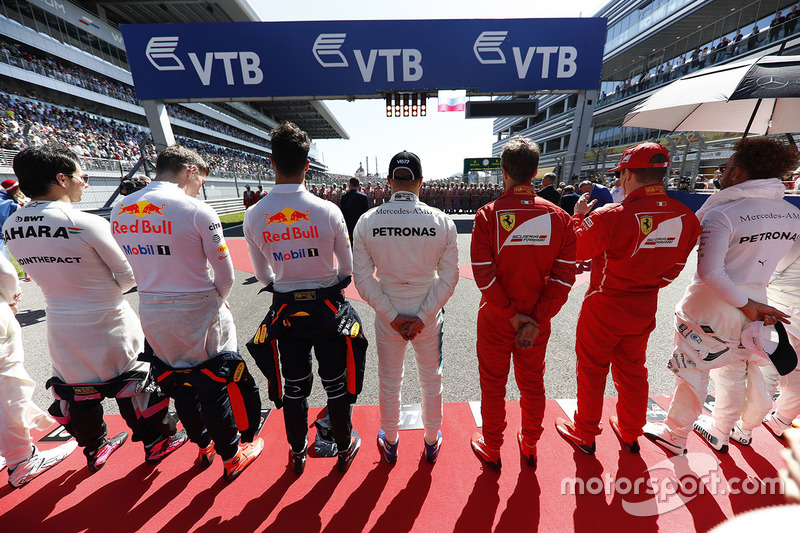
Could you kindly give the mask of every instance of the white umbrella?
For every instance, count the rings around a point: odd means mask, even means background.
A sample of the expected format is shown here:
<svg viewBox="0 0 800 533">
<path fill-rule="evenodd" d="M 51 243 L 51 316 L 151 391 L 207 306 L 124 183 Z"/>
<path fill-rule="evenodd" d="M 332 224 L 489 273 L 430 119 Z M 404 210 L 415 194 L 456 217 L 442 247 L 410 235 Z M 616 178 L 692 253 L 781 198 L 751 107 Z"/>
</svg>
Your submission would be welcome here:
<svg viewBox="0 0 800 533">
<path fill-rule="evenodd" d="M 702 70 L 683 77 L 657 91 L 627 114 L 622 125 L 676 131 L 703 131 L 746 132 L 759 134 L 800 132 L 800 56 L 763 56 Z"/>
</svg>

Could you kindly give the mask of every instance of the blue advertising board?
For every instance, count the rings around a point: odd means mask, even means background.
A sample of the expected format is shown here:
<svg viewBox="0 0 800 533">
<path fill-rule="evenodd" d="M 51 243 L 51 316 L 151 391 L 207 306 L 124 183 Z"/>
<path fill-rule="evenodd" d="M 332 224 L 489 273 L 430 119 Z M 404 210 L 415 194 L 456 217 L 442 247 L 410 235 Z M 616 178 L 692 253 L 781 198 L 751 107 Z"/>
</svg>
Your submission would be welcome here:
<svg viewBox="0 0 800 533">
<path fill-rule="evenodd" d="M 249 22 L 125 25 L 121 27 L 138 98 L 144 100 L 184 100 L 188 99 L 298 97 L 332 98 L 354 96 L 373 96 L 382 91 L 433 91 L 441 89 L 467 89 L 482 93 L 548 90 L 579 90 L 599 88 L 606 23 L 604 18 L 560 19 L 272 22 Z"/>
</svg>

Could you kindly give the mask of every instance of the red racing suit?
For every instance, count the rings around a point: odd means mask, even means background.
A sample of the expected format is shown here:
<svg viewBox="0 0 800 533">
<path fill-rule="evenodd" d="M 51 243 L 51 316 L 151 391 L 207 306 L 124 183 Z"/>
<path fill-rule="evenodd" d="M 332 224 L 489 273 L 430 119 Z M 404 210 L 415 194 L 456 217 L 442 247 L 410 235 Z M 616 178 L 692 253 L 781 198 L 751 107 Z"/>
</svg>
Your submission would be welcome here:
<svg viewBox="0 0 800 533">
<path fill-rule="evenodd" d="M 482 399 L 481 410 L 485 442 L 490 448 L 499 449 L 502 444 L 505 425 L 505 394 L 512 353 L 514 357 L 515 376 L 521 395 L 522 431 L 528 445 L 536 444 L 541 434 L 545 402 L 543 377 L 545 351 L 550 332 L 550 321 L 566 301 L 575 277 L 575 252 L 576 238 L 567 213 L 536 195 L 530 185 L 521 184 L 510 188 L 503 196 L 481 208 L 476 215 L 471 244 L 471 259 L 474 278 L 482 294 L 478 319 L 477 351 Z M 509 321 L 519 312 L 531 316 L 540 324 L 540 332 L 530 349 L 521 349 L 514 345 L 516 332 Z"/>
<path fill-rule="evenodd" d="M 649 336 L 655 326 L 658 290 L 672 282 L 684 268 L 686 259 L 697 242 L 701 229 L 695 214 L 682 203 L 669 197 L 660 183 L 637 188 L 618 204 L 607 204 L 588 216 L 574 215 L 572 219 L 577 235 L 577 260 L 592 260 L 590 283 L 579 315 L 576 344 L 577 362 L 578 409 L 575 415 L 575 425 L 579 435 L 588 441 L 598 434 L 607 374 L 611 365 L 613 380 L 619 395 L 617 409 L 620 429 L 626 442 L 630 442 L 642 434 L 642 427 L 645 423 L 648 395 L 646 352 Z"/>
</svg>

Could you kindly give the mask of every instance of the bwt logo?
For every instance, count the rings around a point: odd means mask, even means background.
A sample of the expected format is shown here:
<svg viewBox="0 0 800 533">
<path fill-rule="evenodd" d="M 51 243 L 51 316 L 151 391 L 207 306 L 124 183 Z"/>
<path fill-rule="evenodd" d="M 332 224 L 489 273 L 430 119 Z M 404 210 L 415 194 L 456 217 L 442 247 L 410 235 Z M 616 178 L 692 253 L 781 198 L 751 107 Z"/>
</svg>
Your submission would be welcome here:
<svg viewBox="0 0 800 533">
<path fill-rule="evenodd" d="M 511 49 L 519 79 L 525 79 L 535 55 L 540 55 L 542 64 L 541 77 L 545 79 L 550 77 L 550 70 L 551 56 L 556 55 L 556 78 L 571 78 L 577 73 L 577 49 L 571 46 L 540 46 L 536 47 L 530 46 L 524 53 L 521 47 L 512 47 Z M 501 47 L 507 36 L 508 31 L 484 31 L 476 39 L 473 46 L 473 52 L 478 61 L 483 65 L 499 65 L 507 63 L 506 57 Z"/>
<path fill-rule="evenodd" d="M 364 82 L 371 82 L 375 69 L 378 57 L 385 58 L 386 74 L 386 82 L 395 82 L 395 58 L 400 58 L 401 66 L 402 81 L 407 82 L 419 81 L 423 77 L 422 54 L 418 49 L 404 49 L 392 48 L 390 49 L 370 49 L 365 52 L 356 48 L 352 52 Z M 346 39 L 347 33 L 325 33 L 319 34 L 312 47 L 312 52 L 318 63 L 325 68 L 349 67 L 349 61 L 341 49 Z"/>
<path fill-rule="evenodd" d="M 256 85 L 261 83 L 264 78 L 263 72 L 260 68 L 260 58 L 257 53 L 250 51 L 225 51 L 221 52 L 205 52 L 202 62 L 195 52 L 189 52 L 187 56 L 202 84 L 206 86 L 210 85 L 213 68 L 217 60 L 221 61 L 224 71 L 227 85 L 235 85 L 237 80 L 234 74 L 234 64 L 238 61 L 240 69 L 242 83 L 246 85 Z M 149 62 L 159 71 L 181 71 L 186 70 L 185 64 L 175 53 L 179 40 L 179 36 L 171 36 L 167 37 L 152 37 L 146 47 L 145 54 Z"/>
</svg>

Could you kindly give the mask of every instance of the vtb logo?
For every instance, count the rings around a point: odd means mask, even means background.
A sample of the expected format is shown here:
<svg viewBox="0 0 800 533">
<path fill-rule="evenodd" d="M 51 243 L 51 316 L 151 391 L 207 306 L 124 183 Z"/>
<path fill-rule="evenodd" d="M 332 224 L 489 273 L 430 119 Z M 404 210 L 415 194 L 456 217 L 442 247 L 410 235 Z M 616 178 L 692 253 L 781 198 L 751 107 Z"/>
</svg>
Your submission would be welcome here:
<svg viewBox="0 0 800 533">
<path fill-rule="evenodd" d="M 395 59 L 397 58 L 401 64 L 401 74 L 403 82 L 410 82 L 419 81 L 423 76 L 422 55 L 420 50 L 412 48 L 405 49 L 395 48 L 379 49 L 366 50 L 354 49 L 352 53 L 363 80 L 366 84 L 371 82 L 379 57 L 385 58 L 385 73 L 387 82 L 395 82 Z M 347 33 L 320 33 L 312 46 L 312 54 L 320 65 L 325 68 L 349 67 L 350 65 L 346 56 L 341 49 L 345 42 Z"/>
<path fill-rule="evenodd" d="M 174 53 L 179 41 L 179 36 L 170 36 L 168 37 L 155 37 L 151 38 L 146 47 L 145 54 L 150 63 L 159 71 L 166 71 L 185 70 L 184 63 Z"/>
<path fill-rule="evenodd" d="M 269 225 L 273 223 L 282 223 L 288 225 L 292 225 L 296 222 L 301 221 L 306 221 L 310 222 L 309 213 L 309 209 L 304 213 L 290 208 L 286 208 L 272 215 L 265 213 L 266 225 Z"/>
<path fill-rule="evenodd" d="M 134 215 L 140 218 L 152 214 L 163 216 L 163 209 L 166 205 L 161 203 L 160 207 L 147 201 L 140 201 L 140 202 L 126 206 L 120 202 L 120 210 L 117 215 L 127 214 Z"/>
<path fill-rule="evenodd" d="M 233 68 L 234 62 L 238 61 L 240 66 L 242 83 L 246 85 L 258 85 L 264 80 L 263 72 L 260 68 L 260 57 L 256 52 L 248 51 L 223 51 L 221 52 L 206 52 L 202 60 L 193 52 L 189 52 L 187 55 L 198 77 L 203 85 L 207 86 L 211 84 L 212 71 L 217 59 L 223 62 L 226 85 L 235 85 L 236 81 Z M 179 36 L 169 36 L 167 37 L 154 37 L 149 40 L 145 50 L 145 54 L 149 62 L 159 71 L 181 71 L 186 70 L 184 63 L 175 53 L 179 40 Z"/>
<path fill-rule="evenodd" d="M 546 79 L 550 77 L 550 64 L 551 56 L 556 55 L 556 78 L 569 78 L 577 74 L 577 48 L 570 46 L 530 46 L 526 49 L 516 46 L 511 49 L 519 80 L 525 79 L 533 59 L 538 53 L 541 57 L 536 59 L 537 63 L 541 60 L 541 78 Z M 480 65 L 501 65 L 507 63 L 506 57 L 501 47 L 508 35 L 508 31 L 483 31 L 475 40 L 473 46 L 473 52 Z"/>
</svg>

